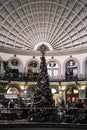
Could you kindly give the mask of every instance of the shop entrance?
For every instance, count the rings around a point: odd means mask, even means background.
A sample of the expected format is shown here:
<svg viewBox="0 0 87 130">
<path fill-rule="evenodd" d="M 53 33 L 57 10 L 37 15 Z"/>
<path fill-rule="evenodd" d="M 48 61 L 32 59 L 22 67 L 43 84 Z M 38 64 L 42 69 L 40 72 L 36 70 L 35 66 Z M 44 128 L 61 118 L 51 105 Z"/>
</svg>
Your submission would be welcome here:
<svg viewBox="0 0 87 130">
<path fill-rule="evenodd" d="M 79 92 L 77 88 L 73 87 L 69 87 L 66 91 L 66 104 L 67 104 L 75 102 L 75 103 L 78 102 L 79 96 Z"/>
</svg>

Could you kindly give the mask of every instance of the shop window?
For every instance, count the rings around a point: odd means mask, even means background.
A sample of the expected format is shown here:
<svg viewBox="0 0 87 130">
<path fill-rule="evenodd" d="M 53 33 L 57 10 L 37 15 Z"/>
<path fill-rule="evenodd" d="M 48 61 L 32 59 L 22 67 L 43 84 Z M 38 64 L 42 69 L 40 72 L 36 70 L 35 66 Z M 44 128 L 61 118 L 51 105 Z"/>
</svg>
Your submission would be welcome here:
<svg viewBox="0 0 87 130">
<path fill-rule="evenodd" d="M 69 87 L 66 92 L 66 103 L 68 104 L 73 102 L 77 102 L 79 98 L 79 90 L 74 87 Z"/>
</svg>

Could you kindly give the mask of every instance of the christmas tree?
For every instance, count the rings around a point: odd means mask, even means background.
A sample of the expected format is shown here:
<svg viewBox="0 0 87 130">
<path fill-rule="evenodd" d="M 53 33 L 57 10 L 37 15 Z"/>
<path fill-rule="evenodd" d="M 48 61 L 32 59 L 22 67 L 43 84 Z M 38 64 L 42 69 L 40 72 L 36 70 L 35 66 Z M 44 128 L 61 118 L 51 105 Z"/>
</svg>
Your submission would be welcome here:
<svg viewBox="0 0 87 130">
<path fill-rule="evenodd" d="M 34 100 L 34 106 L 39 107 L 46 107 L 44 108 L 49 107 L 54 107 L 54 103 L 53 96 L 51 92 L 51 89 L 49 83 L 49 77 L 47 72 L 47 68 L 45 56 L 46 46 L 43 44 L 40 49 L 41 53 L 42 53 L 40 67 L 37 79 L 37 83 L 35 87 Z"/>
<path fill-rule="evenodd" d="M 49 77 L 47 72 L 47 68 L 45 56 L 45 52 L 46 50 L 45 45 L 42 45 L 40 49 L 41 53 L 42 53 L 40 67 L 39 72 L 37 78 L 37 82 L 35 88 L 35 90 L 33 98 L 33 107 L 36 108 L 32 110 L 34 111 L 30 113 L 34 113 L 33 114 L 33 117 L 29 119 L 32 119 L 32 121 L 51 121 L 52 118 L 50 117 L 53 115 L 54 111 L 55 110 L 51 109 L 55 107 L 55 105 L 52 93 L 51 94 L 51 89 L 49 83 Z M 30 114 L 31 115 L 32 117 L 32 114 Z"/>
</svg>

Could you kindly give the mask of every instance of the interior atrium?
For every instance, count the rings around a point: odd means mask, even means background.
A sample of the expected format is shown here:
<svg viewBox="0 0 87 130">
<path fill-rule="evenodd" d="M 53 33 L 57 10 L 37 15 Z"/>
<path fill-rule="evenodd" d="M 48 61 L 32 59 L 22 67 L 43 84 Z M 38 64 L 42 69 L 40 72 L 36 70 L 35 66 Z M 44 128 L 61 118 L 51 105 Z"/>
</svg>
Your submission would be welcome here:
<svg viewBox="0 0 87 130">
<path fill-rule="evenodd" d="M 32 99 L 34 95 L 33 92 L 36 86 L 38 73 L 40 73 L 41 59 L 43 52 L 41 52 L 41 48 L 44 44 L 45 48 L 44 53 L 45 55 L 47 70 L 49 78 L 49 82 L 54 101 L 55 101 L 55 107 L 56 107 L 63 102 L 67 106 L 69 102 L 74 103 L 72 102 L 78 103 L 79 99 L 83 99 L 87 105 L 87 0 L 0 0 L 0 100 L 5 100 L 9 99 L 16 100 L 22 100 L 26 104 L 32 104 Z"/>
</svg>

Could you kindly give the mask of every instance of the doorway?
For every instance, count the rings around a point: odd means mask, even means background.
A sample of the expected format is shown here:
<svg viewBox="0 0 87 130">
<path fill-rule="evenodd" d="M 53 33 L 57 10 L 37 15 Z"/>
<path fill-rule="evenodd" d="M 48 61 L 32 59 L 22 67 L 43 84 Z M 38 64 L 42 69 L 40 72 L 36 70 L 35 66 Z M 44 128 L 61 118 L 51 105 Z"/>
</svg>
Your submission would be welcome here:
<svg viewBox="0 0 87 130">
<path fill-rule="evenodd" d="M 74 103 L 78 102 L 79 96 L 79 90 L 77 88 L 70 86 L 72 87 L 69 87 L 66 91 L 66 104 L 70 103 Z"/>
</svg>

